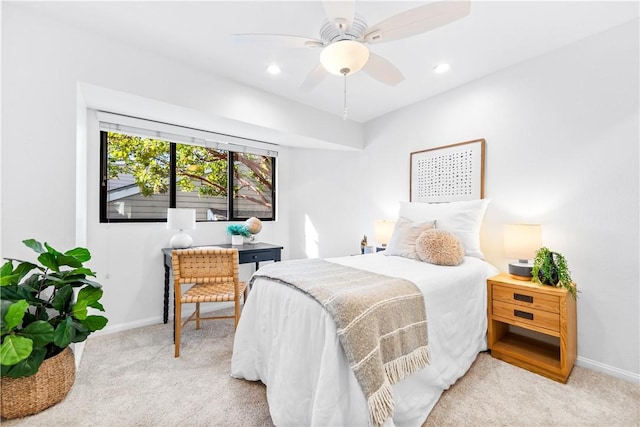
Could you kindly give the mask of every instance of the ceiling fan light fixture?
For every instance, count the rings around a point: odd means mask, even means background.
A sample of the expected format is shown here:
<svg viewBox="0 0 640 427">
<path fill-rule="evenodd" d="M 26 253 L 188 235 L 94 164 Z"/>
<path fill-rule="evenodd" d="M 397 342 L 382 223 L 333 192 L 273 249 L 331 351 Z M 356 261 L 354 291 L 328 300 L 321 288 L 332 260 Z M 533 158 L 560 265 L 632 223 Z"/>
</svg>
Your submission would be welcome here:
<svg viewBox="0 0 640 427">
<path fill-rule="evenodd" d="M 325 69 L 330 73 L 336 75 L 351 75 L 361 70 L 367 62 L 369 58 L 369 49 L 363 44 L 359 42 L 351 40 L 342 40 L 333 43 L 325 47 L 320 54 L 320 61 Z"/>
</svg>

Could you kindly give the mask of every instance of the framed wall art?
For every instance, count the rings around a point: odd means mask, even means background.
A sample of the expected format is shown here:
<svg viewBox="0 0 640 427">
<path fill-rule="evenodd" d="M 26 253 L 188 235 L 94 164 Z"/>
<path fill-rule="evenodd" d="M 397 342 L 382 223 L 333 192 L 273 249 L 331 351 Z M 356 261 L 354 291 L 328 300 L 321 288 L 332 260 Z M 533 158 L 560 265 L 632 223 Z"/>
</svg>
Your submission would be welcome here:
<svg viewBox="0 0 640 427">
<path fill-rule="evenodd" d="M 480 199 L 484 197 L 484 153 L 485 139 L 479 139 L 410 153 L 410 202 L 429 202 L 433 203 Z"/>
</svg>

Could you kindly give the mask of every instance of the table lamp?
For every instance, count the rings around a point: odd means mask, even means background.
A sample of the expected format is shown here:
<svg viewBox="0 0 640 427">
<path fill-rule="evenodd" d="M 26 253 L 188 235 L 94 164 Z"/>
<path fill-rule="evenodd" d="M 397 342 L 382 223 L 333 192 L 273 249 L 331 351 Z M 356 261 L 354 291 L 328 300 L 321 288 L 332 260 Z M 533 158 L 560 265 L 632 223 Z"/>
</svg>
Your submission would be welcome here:
<svg viewBox="0 0 640 427">
<path fill-rule="evenodd" d="M 374 223 L 374 237 L 377 243 L 379 243 L 382 247 L 386 247 L 392 235 L 396 222 L 391 220 L 376 220 Z"/>
<path fill-rule="evenodd" d="M 531 273 L 533 265 L 528 261 L 535 257 L 535 253 L 542 245 L 542 238 L 541 225 L 535 224 L 509 224 L 504 226 L 504 239 L 505 255 L 509 258 L 518 259 L 518 262 L 509 263 L 508 270 L 512 277 L 521 280 L 531 280 L 532 275 Z"/>
<path fill-rule="evenodd" d="M 196 214 L 195 209 L 181 208 L 168 208 L 167 215 L 167 229 L 176 230 L 180 231 L 171 238 L 170 245 L 173 248 L 187 248 L 191 246 L 193 242 L 192 237 L 183 230 L 190 230 L 195 229 L 196 223 Z"/>
</svg>

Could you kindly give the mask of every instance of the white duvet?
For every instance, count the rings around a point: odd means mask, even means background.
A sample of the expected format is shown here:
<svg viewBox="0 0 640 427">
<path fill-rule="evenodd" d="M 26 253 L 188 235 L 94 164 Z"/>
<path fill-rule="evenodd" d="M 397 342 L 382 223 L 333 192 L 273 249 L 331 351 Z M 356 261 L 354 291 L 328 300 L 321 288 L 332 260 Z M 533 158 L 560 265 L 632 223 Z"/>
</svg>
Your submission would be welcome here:
<svg viewBox="0 0 640 427">
<path fill-rule="evenodd" d="M 255 282 L 246 303 L 236 332 L 230 373 L 233 377 L 262 381 L 267 387 L 267 397 L 272 420 L 276 426 L 352 426 L 368 424 L 368 413 L 366 401 L 339 342 L 333 320 L 317 302 L 292 288 L 259 277 Z M 387 425 L 421 425 L 443 392 L 467 371 L 479 352 L 486 349 L 486 279 L 498 273 L 494 266 L 470 256 L 459 267 L 445 267 L 377 253 L 365 255 L 326 259 L 332 262 L 410 280 L 416 284 L 425 295 L 431 363 L 428 367 L 394 385 L 393 390 L 395 405 L 393 418 L 387 421 Z"/>
</svg>

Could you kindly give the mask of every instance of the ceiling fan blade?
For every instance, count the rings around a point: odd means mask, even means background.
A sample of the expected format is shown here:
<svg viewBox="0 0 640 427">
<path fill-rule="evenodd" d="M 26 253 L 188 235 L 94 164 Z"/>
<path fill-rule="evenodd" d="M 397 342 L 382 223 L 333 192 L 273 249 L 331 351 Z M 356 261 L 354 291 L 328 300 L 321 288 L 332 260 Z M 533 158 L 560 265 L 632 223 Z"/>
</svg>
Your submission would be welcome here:
<svg viewBox="0 0 640 427">
<path fill-rule="evenodd" d="M 324 0 L 323 4 L 328 20 L 336 25 L 339 31 L 343 33 L 351 27 L 355 13 L 355 0 L 345 1 L 338 1 Z"/>
<path fill-rule="evenodd" d="M 300 89 L 307 92 L 310 91 L 318 85 L 328 74 L 327 70 L 321 65 L 323 64 L 318 64 L 308 75 L 300 87 Z"/>
<path fill-rule="evenodd" d="M 403 74 L 390 62 L 384 58 L 374 53 L 370 53 L 369 59 L 362 70 L 375 79 L 389 85 L 394 86 L 404 80 Z"/>
<path fill-rule="evenodd" d="M 232 39 L 236 42 L 258 44 L 264 44 L 281 47 L 292 48 L 308 48 L 323 47 L 323 42 L 322 41 L 306 37 L 298 36 L 274 34 L 233 34 Z"/>
<path fill-rule="evenodd" d="M 364 40 L 369 43 L 380 43 L 399 39 L 426 32 L 445 25 L 467 16 L 470 12 L 471 4 L 470 0 L 461 1 L 457 0 L 444 0 L 431 3 L 402 12 L 387 19 L 371 27 L 364 36 Z"/>
</svg>

